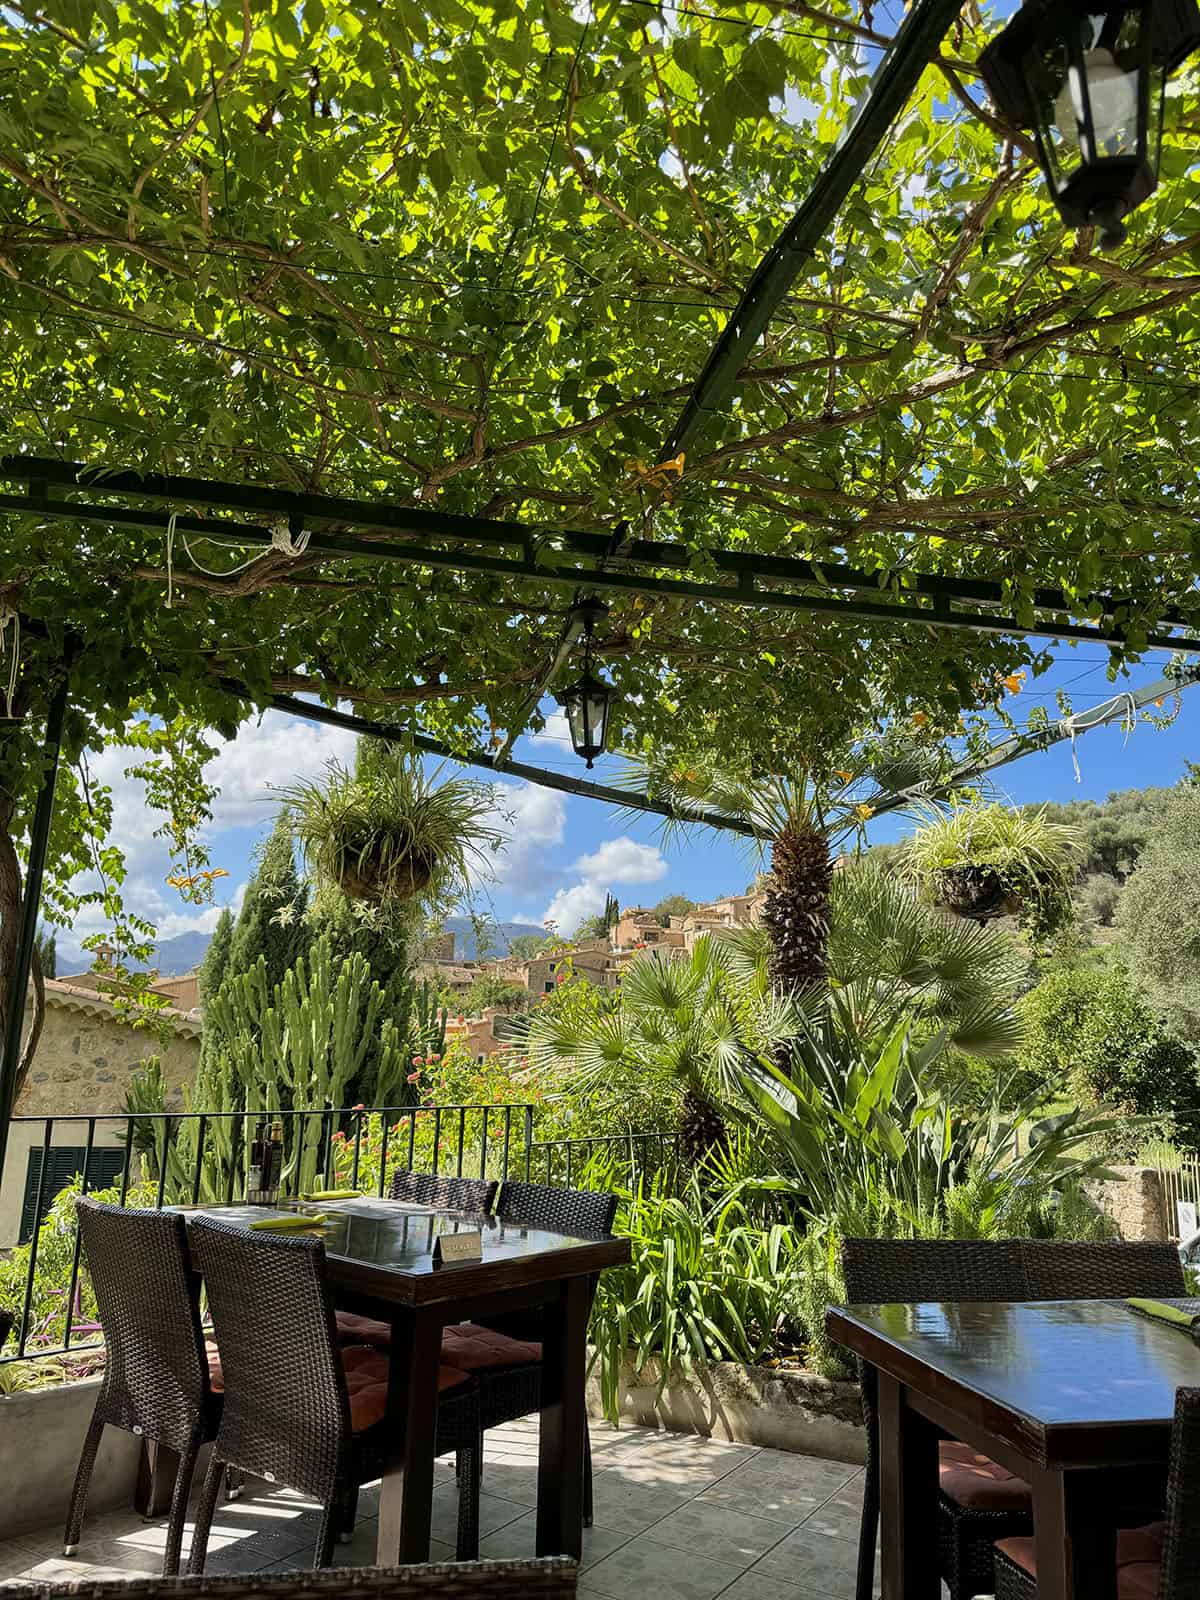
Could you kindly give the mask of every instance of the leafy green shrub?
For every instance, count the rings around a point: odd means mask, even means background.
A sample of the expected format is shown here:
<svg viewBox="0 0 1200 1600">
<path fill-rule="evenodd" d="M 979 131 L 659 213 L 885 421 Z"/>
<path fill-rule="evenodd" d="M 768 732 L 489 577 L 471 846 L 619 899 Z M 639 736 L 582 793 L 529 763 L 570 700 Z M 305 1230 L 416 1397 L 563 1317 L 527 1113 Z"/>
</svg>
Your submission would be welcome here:
<svg viewBox="0 0 1200 1600">
<path fill-rule="evenodd" d="M 1137 865 L 1124 886 L 1115 921 L 1122 938 L 1122 951 L 1135 978 L 1144 985 L 1153 1003 L 1187 1042 L 1200 1040 L 1200 922 L 1194 911 L 1200 900 L 1200 787 L 1186 782 L 1170 795 L 1155 818 L 1153 830 Z"/>
<path fill-rule="evenodd" d="M 53 1200 L 39 1228 L 37 1258 L 27 1328 L 27 1347 L 33 1350 L 60 1346 L 65 1334 L 76 1234 L 75 1203 L 83 1187 L 78 1174 Z M 32 1244 L 16 1246 L 0 1263 L 0 1307 L 13 1312 L 16 1322 L 13 1338 L 17 1337 L 23 1306 Z M 77 1284 L 74 1315 L 75 1325 L 95 1318 L 96 1307 L 85 1268 L 81 1261 Z M 129 1186 L 125 1204 L 131 1209 L 146 1209 L 156 1205 L 157 1185 L 137 1181 Z M 93 1199 L 113 1203 L 120 1201 L 120 1187 L 90 1192 Z"/>
<path fill-rule="evenodd" d="M 631 1239 L 631 1263 L 605 1272 L 600 1278 L 591 1323 L 605 1413 L 614 1423 L 618 1417 L 621 1364 L 629 1354 L 639 1369 L 653 1356 L 661 1356 L 660 1390 L 674 1372 L 687 1376 L 710 1361 L 729 1360 L 753 1364 L 776 1351 L 794 1317 L 797 1292 L 801 1283 L 801 1242 L 795 1229 L 778 1224 L 765 1228 L 757 1223 L 745 1198 L 723 1192 L 710 1195 L 695 1171 L 678 1194 L 661 1175 L 627 1189 L 615 1184 L 620 1200 L 615 1231 Z"/>
<path fill-rule="evenodd" d="M 1053 1092 L 1162 1120 L 1161 1134 L 1200 1147 L 1200 1084 L 1194 1053 L 1168 1032 L 1128 973 L 1118 965 L 1101 968 L 1070 968 L 1053 971 L 1022 999 L 1021 1008 L 1027 1028 L 1021 1063 Z M 1113 1150 L 1128 1153 L 1145 1132 L 1127 1133 L 1117 1124 Z"/>
<path fill-rule="evenodd" d="M 1027 1185 L 1044 1194 L 1103 1170 L 1094 1143 L 1110 1132 L 1115 1119 L 1072 1112 L 1037 1143 L 1025 1138 L 1044 1100 L 1040 1092 L 1005 1112 L 1000 1109 L 1001 1083 L 996 1103 L 979 1112 L 954 1107 L 943 1095 L 938 1068 L 949 1047 L 944 1032 L 922 1042 L 914 1036 L 914 1018 L 904 1016 L 883 1039 L 861 1037 L 848 998 L 834 994 L 805 1008 L 802 1028 L 784 1065 L 765 1057 L 742 1068 L 742 1088 L 764 1139 L 770 1142 L 779 1174 L 761 1185 L 793 1196 L 801 1213 L 859 1234 L 939 1231 L 944 1227 L 949 1192 L 972 1180 L 980 1237 L 1003 1227 Z"/>
</svg>

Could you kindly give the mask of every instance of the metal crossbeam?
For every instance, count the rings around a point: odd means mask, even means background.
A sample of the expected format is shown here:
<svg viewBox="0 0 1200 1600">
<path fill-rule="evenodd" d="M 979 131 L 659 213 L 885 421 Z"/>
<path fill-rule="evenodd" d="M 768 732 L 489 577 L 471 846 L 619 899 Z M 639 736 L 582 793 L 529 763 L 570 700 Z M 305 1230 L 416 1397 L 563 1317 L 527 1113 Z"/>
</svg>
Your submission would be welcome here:
<svg viewBox="0 0 1200 1600">
<path fill-rule="evenodd" d="M 920 76 L 961 9 L 961 0 L 919 0 L 911 7 L 829 161 L 823 166 L 806 198 L 771 249 L 764 256 L 728 320 L 661 451 L 659 461 L 669 461 L 689 449 L 726 402 L 743 365 L 802 269 L 822 240 L 850 192 L 918 84 Z"/>
<path fill-rule="evenodd" d="M 1036 753 L 1127 717 L 1171 695 L 1178 694 L 1200 682 L 1200 663 L 1182 664 L 1177 672 L 1152 682 L 1139 690 L 1120 692 L 1086 711 L 1061 719 L 1046 727 L 1015 734 L 1002 741 L 985 755 L 960 762 L 941 783 L 898 794 L 883 791 L 866 799 L 875 817 L 902 810 L 919 800 L 935 798 L 1029 754 Z"/>
<path fill-rule="evenodd" d="M 50 498 L 50 486 L 226 508 L 274 513 L 298 527 L 317 521 L 352 524 L 358 532 L 310 530 L 308 552 L 335 558 L 362 559 L 547 585 L 692 600 L 767 610 L 792 610 L 894 624 L 916 622 L 932 627 L 1122 645 L 1126 638 L 1120 618 L 1128 602 L 1104 593 L 1072 602 L 1060 589 L 1040 589 L 1031 598 L 1032 620 L 1023 623 L 1010 613 L 1003 584 L 995 580 L 903 573 L 890 575 L 792 557 L 773 557 L 711 548 L 698 553 L 727 583 L 686 578 L 693 555 L 685 547 L 662 540 L 632 539 L 620 545 L 619 567 L 603 565 L 613 559 L 610 538 L 581 530 L 546 531 L 535 526 L 207 480 L 131 472 L 104 473 L 77 463 L 12 456 L 0 459 L 0 478 L 21 479 L 31 486 L 25 494 L 0 494 L 0 510 L 164 531 L 172 514 L 179 531 L 242 547 L 271 546 L 272 530 L 258 523 L 191 516 L 135 505 Z M 1154 632 L 1146 646 L 1171 650 L 1196 648 L 1191 636 Z M 1109 627 L 1072 623 L 1065 618 L 1083 612 L 1115 619 Z M 558 548 L 553 558 L 539 559 L 535 545 L 545 536 Z M 1174 608 L 1162 618 L 1168 626 L 1186 625 Z M 453 549 L 424 542 L 431 537 L 459 542 Z M 521 549 L 511 558 L 493 552 L 504 545 Z M 489 546 L 487 553 L 460 548 L 463 542 Z M 410 535 L 402 539 L 382 537 L 386 533 Z"/>
<path fill-rule="evenodd" d="M 758 830 L 741 819 L 701 807 L 683 812 L 646 794 L 554 772 L 521 762 L 506 762 L 501 769 L 493 753 L 478 751 L 467 753 L 428 736 L 417 734 L 395 724 L 358 716 L 284 694 L 272 694 L 266 702 L 271 708 L 310 721 L 381 739 L 428 754 L 482 769 L 497 777 L 517 777 L 544 787 L 676 820 L 680 817 L 752 838 L 760 837 Z M 221 687 L 252 702 L 256 698 L 249 687 L 232 678 L 221 678 Z"/>
</svg>

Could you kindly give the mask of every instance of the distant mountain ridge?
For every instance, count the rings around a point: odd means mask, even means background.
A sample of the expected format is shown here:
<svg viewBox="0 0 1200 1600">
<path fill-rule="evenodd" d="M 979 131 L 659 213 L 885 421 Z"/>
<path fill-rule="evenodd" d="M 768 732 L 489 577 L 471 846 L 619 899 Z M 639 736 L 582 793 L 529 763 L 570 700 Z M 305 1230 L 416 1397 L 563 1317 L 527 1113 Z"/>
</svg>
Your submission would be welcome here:
<svg viewBox="0 0 1200 1600">
<path fill-rule="evenodd" d="M 508 954 L 512 939 L 521 936 L 531 934 L 541 938 L 545 936 L 546 930 L 542 925 L 519 922 L 488 923 L 487 932 L 495 947 L 489 951 L 489 959 L 499 959 Z M 456 935 L 456 957 L 463 960 L 475 960 L 475 943 L 473 926 L 470 917 L 451 917 L 444 920 L 443 927 L 447 933 L 452 932 Z"/>
<path fill-rule="evenodd" d="M 163 977 L 183 975 L 195 969 L 203 959 L 211 940 L 211 934 L 195 930 L 162 940 L 157 945 L 153 964 Z M 540 925 L 518 922 L 504 922 L 489 925 L 488 931 L 495 945 L 489 956 L 496 959 L 507 956 L 512 938 L 526 934 L 542 937 L 546 930 Z M 467 917 L 451 917 L 443 923 L 445 931 L 454 933 L 456 938 L 456 958 L 463 960 L 475 960 L 475 942 L 472 921 Z M 91 965 L 91 955 L 65 945 L 60 934 L 58 969 L 61 976 L 87 971 Z"/>
</svg>

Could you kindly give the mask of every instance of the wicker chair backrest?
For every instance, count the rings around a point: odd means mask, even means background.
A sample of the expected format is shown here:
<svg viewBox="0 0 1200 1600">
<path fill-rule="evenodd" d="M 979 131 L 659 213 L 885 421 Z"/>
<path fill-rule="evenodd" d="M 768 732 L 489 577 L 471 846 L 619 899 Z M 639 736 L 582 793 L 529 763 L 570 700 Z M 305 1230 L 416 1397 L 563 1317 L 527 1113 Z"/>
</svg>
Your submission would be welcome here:
<svg viewBox="0 0 1200 1600">
<path fill-rule="evenodd" d="M 1166 1533 L 1160 1577 L 1159 1600 L 1189 1600 L 1200 1592 L 1200 1389 L 1179 1389 L 1176 1395 L 1176 1407 L 1169 1466 Z"/>
<path fill-rule="evenodd" d="M 501 1221 L 517 1226 L 548 1231 L 575 1237 L 602 1237 L 611 1233 L 617 1206 L 617 1196 L 607 1191 L 584 1191 L 505 1180 L 500 1189 L 497 1212 Z"/>
<path fill-rule="evenodd" d="M 497 1188 L 497 1183 L 480 1179 L 418 1173 L 396 1170 L 392 1175 L 390 1189 L 391 1198 L 441 1209 L 490 1213 Z"/>
<path fill-rule="evenodd" d="M 181 1214 L 127 1209 L 81 1197 L 76 1204 L 83 1253 L 96 1301 L 107 1350 L 99 1408 L 106 1421 L 181 1451 L 189 1447 L 211 1389 L 198 1308 L 199 1285 L 190 1263 L 185 1222 Z"/>
<path fill-rule="evenodd" d="M 1136 1296 L 1182 1296 L 1187 1293 L 1182 1264 L 1176 1247 L 1169 1243 L 1131 1241 L 1091 1242 L 1045 1240 L 1026 1240 L 1023 1246 L 1029 1300 L 1088 1298 L 1097 1299 Z"/>
<path fill-rule="evenodd" d="M 13 1325 L 14 1317 L 10 1311 L 0 1309 L 0 1352 L 2 1352 Z"/>
<path fill-rule="evenodd" d="M 848 1237 L 843 1241 L 842 1258 L 847 1301 L 851 1304 L 883 1304 L 895 1302 L 939 1301 L 948 1302 L 1023 1300 L 1029 1296 L 1021 1241 L 902 1240 Z"/>
<path fill-rule="evenodd" d="M 331 1570 L 170 1579 L 94 1580 L 7 1586 L 4 1600 L 155 1600 L 170 1595 L 182 1600 L 469 1600 L 527 1600 L 568 1600 L 576 1594 L 576 1564 L 564 1558 L 503 1562 L 486 1561 L 387 1568 L 339 1568 Z"/>
<path fill-rule="evenodd" d="M 327 1498 L 344 1466 L 352 1435 L 346 1382 L 339 1355 L 332 1304 L 327 1286 L 324 1244 L 318 1239 L 255 1232 L 202 1217 L 191 1224 L 191 1247 L 205 1286 L 224 1373 L 225 1398 L 217 1444 L 218 1455 L 246 1471 Z"/>
</svg>

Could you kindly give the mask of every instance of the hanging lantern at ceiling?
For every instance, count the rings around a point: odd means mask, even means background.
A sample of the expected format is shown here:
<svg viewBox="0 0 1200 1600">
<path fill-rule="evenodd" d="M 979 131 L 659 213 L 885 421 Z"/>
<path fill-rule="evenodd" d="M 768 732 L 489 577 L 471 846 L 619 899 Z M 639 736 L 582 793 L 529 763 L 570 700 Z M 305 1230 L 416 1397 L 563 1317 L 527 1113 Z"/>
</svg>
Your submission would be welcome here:
<svg viewBox="0 0 1200 1600">
<path fill-rule="evenodd" d="M 596 597 L 580 601 L 576 609 L 583 621 L 585 636 L 585 661 L 583 674 L 557 697 L 566 714 L 573 748 L 576 755 L 584 759 L 589 770 L 593 767 L 594 759 L 604 752 L 610 711 L 614 696 L 613 686 L 592 672 L 592 645 L 595 620 L 606 613 L 606 607 Z"/>
<path fill-rule="evenodd" d="M 1028 0 L 980 56 L 979 67 L 996 107 L 1015 126 L 1034 129 L 1043 170 L 1063 221 L 1072 227 L 1099 226 L 1101 247 L 1114 248 L 1127 237 L 1123 219 L 1156 188 L 1166 80 L 1200 44 L 1200 9 L 1195 0 L 1153 0 L 1104 6 L 1069 0 Z"/>
</svg>

